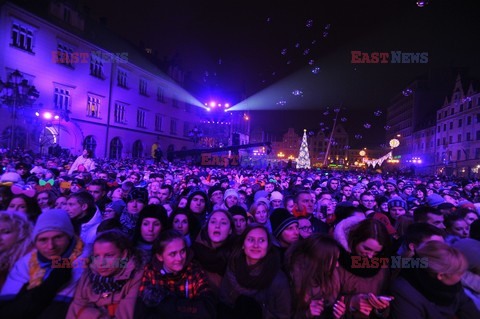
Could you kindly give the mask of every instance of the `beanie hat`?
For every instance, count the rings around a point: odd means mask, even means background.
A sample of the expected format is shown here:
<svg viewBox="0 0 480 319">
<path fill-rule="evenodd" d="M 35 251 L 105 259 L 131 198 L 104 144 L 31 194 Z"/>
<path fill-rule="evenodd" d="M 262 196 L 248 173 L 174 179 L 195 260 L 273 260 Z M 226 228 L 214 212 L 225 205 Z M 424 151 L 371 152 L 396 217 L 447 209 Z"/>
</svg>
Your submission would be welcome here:
<svg viewBox="0 0 480 319">
<path fill-rule="evenodd" d="M 139 215 L 138 224 L 142 225 L 141 224 L 144 218 L 153 218 L 157 219 L 161 222 L 162 226 L 162 227 L 166 227 L 168 218 L 166 209 L 161 205 L 155 205 L 151 204 L 146 206 L 139 212 Z"/>
<path fill-rule="evenodd" d="M 397 185 L 396 181 L 392 179 L 390 179 L 386 181 L 385 184 L 385 185 L 390 184 L 396 187 Z"/>
<path fill-rule="evenodd" d="M 276 200 L 283 200 L 283 196 L 280 192 L 276 191 L 273 191 L 270 196 L 270 199 L 271 201 Z"/>
<path fill-rule="evenodd" d="M 105 209 L 110 208 L 115 212 L 115 216 L 120 216 L 124 209 L 126 205 L 124 201 L 122 200 L 115 200 L 117 201 L 113 201 L 105 205 Z"/>
<path fill-rule="evenodd" d="M 138 200 L 146 204 L 148 200 L 148 192 L 146 189 L 142 188 L 134 188 L 128 195 L 127 199 L 127 203 L 133 200 Z"/>
<path fill-rule="evenodd" d="M 239 205 L 235 205 L 231 207 L 228 210 L 231 215 L 231 216 L 240 215 L 244 217 L 245 219 L 247 218 L 247 214 L 245 209 L 241 206 Z"/>
<path fill-rule="evenodd" d="M 268 192 L 264 190 L 259 190 L 255 192 L 254 197 L 254 202 L 257 202 L 259 198 L 266 198 L 268 196 Z"/>
<path fill-rule="evenodd" d="M 439 195 L 434 193 L 434 194 L 429 195 L 426 200 L 428 205 L 431 207 L 435 207 L 445 202 L 445 201 L 442 196 Z"/>
<path fill-rule="evenodd" d="M 388 209 L 391 209 L 393 207 L 401 207 L 405 209 L 405 210 L 409 209 L 407 207 L 407 203 L 403 200 L 399 198 L 393 198 L 388 201 Z"/>
<path fill-rule="evenodd" d="M 71 238 L 74 236 L 74 229 L 71 221 L 66 211 L 61 209 L 53 209 L 45 211 L 39 215 L 37 221 L 33 230 L 33 235 L 34 241 L 38 235 L 44 232 L 51 231 L 60 231 L 66 234 Z"/>
<path fill-rule="evenodd" d="M 208 197 L 211 198 L 212 194 L 217 191 L 221 191 L 223 196 L 224 190 L 219 184 L 217 184 L 209 188 L 208 193 Z"/>
<path fill-rule="evenodd" d="M 237 190 L 233 189 L 227 189 L 224 194 L 224 200 L 229 196 L 235 196 L 238 200 L 239 196 Z"/>
<path fill-rule="evenodd" d="M 409 183 L 406 183 L 402 189 L 403 190 L 405 190 L 407 188 L 412 188 L 413 189 L 414 188 L 413 184 Z"/>
<path fill-rule="evenodd" d="M 14 184 L 22 184 L 23 186 L 23 181 L 21 177 L 18 173 L 14 172 L 5 172 L 0 178 L 0 182 L 4 183 L 8 182 L 12 182 Z"/>
<path fill-rule="evenodd" d="M 289 226 L 294 223 L 298 223 L 297 219 L 292 215 L 289 212 L 289 211 L 283 208 L 278 208 L 274 210 L 273 211 L 270 217 L 270 221 L 272 228 L 272 234 L 276 237 L 278 238 L 285 229 Z"/>
</svg>

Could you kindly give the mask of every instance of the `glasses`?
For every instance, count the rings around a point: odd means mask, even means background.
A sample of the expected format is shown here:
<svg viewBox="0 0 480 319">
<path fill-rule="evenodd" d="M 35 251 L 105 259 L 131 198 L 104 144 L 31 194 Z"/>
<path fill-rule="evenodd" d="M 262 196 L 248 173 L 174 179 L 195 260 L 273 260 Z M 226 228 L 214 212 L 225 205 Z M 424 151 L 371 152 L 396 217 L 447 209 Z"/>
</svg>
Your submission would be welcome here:
<svg viewBox="0 0 480 319">
<path fill-rule="evenodd" d="M 364 202 L 375 202 L 375 200 L 361 200 Z"/>
<path fill-rule="evenodd" d="M 313 232 L 313 227 L 311 226 L 302 226 L 304 227 L 300 227 L 299 230 L 305 232 Z"/>
</svg>

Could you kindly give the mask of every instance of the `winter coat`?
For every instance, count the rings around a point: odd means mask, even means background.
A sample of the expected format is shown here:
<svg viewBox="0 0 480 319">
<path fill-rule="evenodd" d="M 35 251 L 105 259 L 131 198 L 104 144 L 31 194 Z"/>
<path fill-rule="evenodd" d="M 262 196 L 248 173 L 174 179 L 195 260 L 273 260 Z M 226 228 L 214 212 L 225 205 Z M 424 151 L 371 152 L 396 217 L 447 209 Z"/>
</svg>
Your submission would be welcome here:
<svg viewBox="0 0 480 319">
<path fill-rule="evenodd" d="M 87 222 L 80 226 L 80 237 L 85 245 L 85 253 L 90 254 L 93 250 L 93 244 L 97 236 L 97 229 L 102 220 L 101 213 L 97 206 L 96 211 L 92 218 Z"/>
<path fill-rule="evenodd" d="M 231 268 L 227 268 L 226 272 L 221 285 L 220 294 L 220 301 L 230 308 L 232 308 L 239 305 L 239 299 L 247 300 L 245 297 L 253 298 L 255 302 L 261 306 L 262 318 L 267 319 L 291 318 L 291 296 L 289 284 L 287 277 L 281 270 L 278 271 L 271 284 L 267 289 L 261 290 L 248 289 L 240 286 Z M 251 309 L 245 309 L 247 312 Z"/>
<path fill-rule="evenodd" d="M 77 170 L 79 165 L 83 165 L 84 166 L 86 171 L 89 172 L 90 172 L 95 169 L 95 163 L 93 159 L 91 158 L 86 158 L 82 155 L 78 157 L 77 158 L 74 162 L 69 170 L 68 175 L 70 175 L 75 171 Z"/>
<path fill-rule="evenodd" d="M 181 319 L 185 318 L 194 319 L 200 318 L 204 319 L 216 317 L 216 310 L 215 299 L 209 286 L 207 276 L 201 267 L 194 262 L 188 262 L 184 269 L 179 274 L 169 274 L 164 272 L 163 265 L 155 258 L 145 268 L 138 294 L 133 318 L 138 319 L 155 319 L 159 318 L 172 319 Z"/>
<path fill-rule="evenodd" d="M 58 318 L 65 319 L 69 304 L 74 296 L 75 289 L 84 269 L 85 260 L 88 256 L 83 248 L 82 254 L 78 257 L 79 263 L 75 268 L 52 268 L 45 276 L 40 285 L 31 289 L 27 289 L 28 284 L 30 279 L 29 274 L 32 255 L 36 250 L 29 253 L 17 261 L 9 274 L 0 294 L 0 318 L 7 318 L 11 319 L 20 318 L 43 318 L 54 319 Z"/>
<path fill-rule="evenodd" d="M 442 305 L 438 305 L 429 300 L 417 290 L 404 278 L 400 276 L 395 280 L 391 286 L 391 293 L 395 298 L 391 303 L 391 314 L 393 319 L 401 319 L 405 318 L 412 319 L 452 319 L 450 318 L 467 319 L 480 318 L 480 312 L 469 297 L 465 293 L 461 288 L 452 301 L 451 305 L 446 306 Z"/>
<path fill-rule="evenodd" d="M 73 301 L 70 306 L 66 319 L 78 319 L 103 318 L 108 319 L 112 318 L 119 319 L 129 319 L 133 317 L 134 308 L 138 291 L 143 274 L 143 269 L 137 266 L 134 259 L 130 259 L 122 270 L 113 277 L 117 281 L 128 280 L 121 289 L 120 291 L 102 293 L 98 294 L 94 292 L 93 286 L 89 276 L 89 271 L 84 272 L 78 284 Z M 108 316 L 110 308 L 115 310 L 111 310 L 114 315 L 113 317 Z"/>
</svg>

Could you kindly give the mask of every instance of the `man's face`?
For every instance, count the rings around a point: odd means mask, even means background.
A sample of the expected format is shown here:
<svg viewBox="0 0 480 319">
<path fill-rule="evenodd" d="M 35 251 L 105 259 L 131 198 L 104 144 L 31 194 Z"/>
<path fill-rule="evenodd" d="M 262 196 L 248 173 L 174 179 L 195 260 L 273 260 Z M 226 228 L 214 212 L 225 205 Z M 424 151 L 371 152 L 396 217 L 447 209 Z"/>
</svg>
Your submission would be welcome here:
<svg viewBox="0 0 480 319">
<path fill-rule="evenodd" d="M 366 195 L 361 197 L 361 204 L 369 210 L 374 208 L 376 203 L 375 200 L 374 196 Z"/>
<path fill-rule="evenodd" d="M 129 181 L 133 183 L 133 184 L 137 184 L 139 180 L 137 176 L 138 175 L 133 174 L 129 176 Z"/>
<path fill-rule="evenodd" d="M 444 220 L 444 216 L 430 213 L 427 213 L 427 223 L 432 225 L 440 229 L 445 229 Z"/>
<path fill-rule="evenodd" d="M 221 190 L 217 190 L 212 193 L 211 200 L 214 204 L 220 204 L 223 200 L 223 192 Z"/>
<path fill-rule="evenodd" d="M 72 197 L 67 200 L 67 203 L 66 210 L 71 220 L 72 219 L 77 219 L 83 217 L 86 213 L 88 208 L 88 204 L 81 204 L 79 203 L 77 198 L 73 197 Z"/>
<path fill-rule="evenodd" d="M 391 193 L 392 192 L 396 191 L 395 190 L 395 186 L 391 184 L 386 184 L 386 190 Z"/>
<path fill-rule="evenodd" d="M 405 208 L 401 207 L 391 207 L 389 211 L 391 217 L 395 220 L 399 219 L 397 218 L 404 215 L 405 215 L 406 211 Z"/>
<path fill-rule="evenodd" d="M 98 179 L 100 179 L 106 181 L 108 180 L 108 175 L 105 173 L 100 173 L 97 175 Z"/>
<path fill-rule="evenodd" d="M 437 180 L 433 183 L 434 188 L 439 189 L 440 189 L 440 188 L 442 185 L 441 181 Z"/>
<path fill-rule="evenodd" d="M 26 168 L 22 166 L 22 168 L 21 166 L 18 170 L 17 168 L 17 173 L 22 176 L 26 174 L 27 173 L 27 169 Z"/>
<path fill-rule="evenodd" d="M 450 195 L 445 195 L 443 196 L 446 202 L 449 203 L 453 204 L 455 206 L 459 205 L 458 204 L 458 200 L 452 196 Z"/>
<path fill-rule="evenodd" d="M 232 217 L 234 221 L 235 233 L 237 235 L 241 235 L 244 231 L 246 229 L 246 225 L 247 225 L 245 217 L 241 215 L 235 215 Z"/>
<path fill-rule="evenodd" d="M 198 214 L 203 212 L 205 208 L 205 204 L 206 205 L 204 197 L 200 195 L 195 195 L 192 199 L 190 205 L 190 209 L 193 213 L 197 213 Z"/>
<path fill-rule="evenodd" d="M 103 192 L 101 186 L 97 185 L 91 185 L 89 186 L 88 187 L 88 192 L 94 197 L 94 201 L 96 202 L 100 200 L 104 195 L 105 197 L 105 192 Z"/>
<path fill-rule="evenodd" d="M 337 189 L 339 185 L 339 181 L 337 180 L 332 180 L 330 184 L 330 185 L 332 189 L 332 190 L 336 190 Z"/>
<path fill-rule="evenodd" d="M 170 192 L 168 188 L 164 189 L 160 189 L 158 193 L 158 196 L 162 203 L 166 202 L 169 198 L 170 196 Z"/>
<path fill-rule="evenodd" d="M 351 195 L 352 193 L 352 188 L 349 186 L 345 186 L 343 189 L 343 193 L 348 199 Z"/>
<path fill-rule="evenodd" d="M 296 203 L 297 207 L 298 210 L 303 211 L 305 210 L 309 215 L 313 214 L 315 201 L 314 200 L 311 195 L 306 193 L 301 193 L 298 198 L 298 202 Z"/>
<path fill-rule="evenodd" d="M 404 193 L 408 196 L 410 196 L 412 194 L 413 190 L 413 188 L 409 187 L 408 187 L 404 189 Z"/>
<path fill-rule="evenodd" d="M 274 199 L 276 200 L 272 200 L 271 203 L 272 208 L 280 208 L 282 205 L 282 200 L 278 199 Z"/>
<path fill-rule="evenodd" d="M 267 183 L 265 186 L 265 191 L 268 191 L 266 192 L 271 193 L 274 189 L 274 185 L 271 183 Z"/>
<path fill-rule="evenodd" d="M 48 259 L 52 259 L 54 257 L 58 257 L 62 255 L 67 249 L 70 243 L 70 239 L 66 233 L 59 231 L 47 231 L 38 235 L 35 241 L 35 246 L 39 253 L 43 256 Z"/>
</svg>

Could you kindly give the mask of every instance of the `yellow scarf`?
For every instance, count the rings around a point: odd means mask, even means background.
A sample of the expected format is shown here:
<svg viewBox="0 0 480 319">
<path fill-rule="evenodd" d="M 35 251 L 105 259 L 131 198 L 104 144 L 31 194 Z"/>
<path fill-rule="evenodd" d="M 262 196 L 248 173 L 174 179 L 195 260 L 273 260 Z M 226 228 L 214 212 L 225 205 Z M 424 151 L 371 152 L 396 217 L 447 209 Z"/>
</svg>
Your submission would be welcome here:
<svg viewBox="0 0 480 319">
<path fill-rule="evenodd" d="M 37 249 L 32 254 L 29 263 L 29 284 L 27 289 L 31 289 L 39 286 L 42 282 L 46 272 L 46 269 L 40 267 L 37 256 Z M 80 238 L 76 238 L 77 242 L 74 248 L 70 257 L 69 258 L 71 264 L 82 254 L 84 245 Z"/>
</svg>

